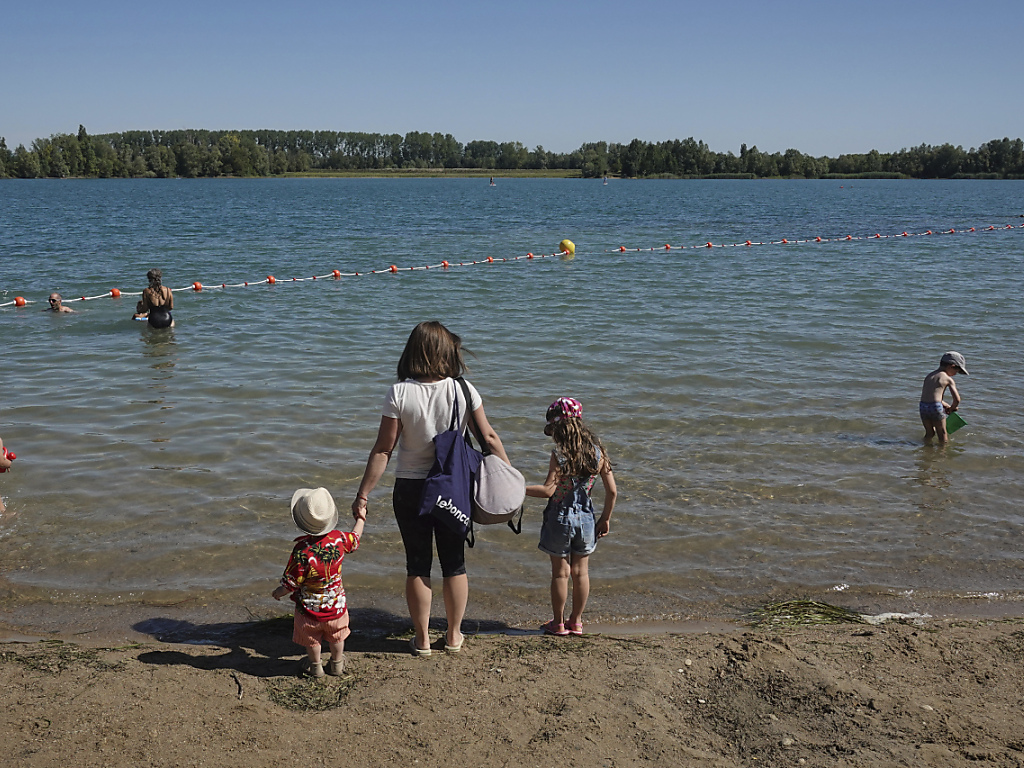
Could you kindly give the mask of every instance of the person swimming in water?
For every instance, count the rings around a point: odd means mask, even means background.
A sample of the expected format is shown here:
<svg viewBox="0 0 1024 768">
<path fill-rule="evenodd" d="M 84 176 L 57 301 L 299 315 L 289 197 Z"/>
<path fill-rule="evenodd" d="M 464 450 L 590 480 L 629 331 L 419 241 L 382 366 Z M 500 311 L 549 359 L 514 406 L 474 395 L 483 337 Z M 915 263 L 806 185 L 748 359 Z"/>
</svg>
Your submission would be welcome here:
<svg viewBox="0 0 1024 768">
<path fill-rule="evenodd" d="M 162 285 L 162 271 L 158 269 L 152 269 L 146 274 L 150 284 L 142 293 L 142 299 L 137 303 L 134 319 L 147 319 L 150 326 L 156 328 L 166 328 L 175 326 L 171 311 L 173 307 L 173 292 L 167 287 Z"/>
<path fill-rule="evenodd" d="M 44 311 L 49 311 L 57 313 L 73 313 L 74 311 L 69 307 L 62 305 L 62 296 L 58 293 L 51 293 L 48 299 L 49 307 Z"/>
</svg>

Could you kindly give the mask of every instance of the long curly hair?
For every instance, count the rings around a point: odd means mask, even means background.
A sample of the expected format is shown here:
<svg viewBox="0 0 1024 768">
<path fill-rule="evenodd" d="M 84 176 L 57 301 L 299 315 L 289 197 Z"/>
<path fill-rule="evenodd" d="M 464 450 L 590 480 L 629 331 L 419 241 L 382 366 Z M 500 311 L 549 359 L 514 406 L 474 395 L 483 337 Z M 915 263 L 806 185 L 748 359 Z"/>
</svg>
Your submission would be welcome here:
<svg viewBox="0 0 1024 768">
<path fill-rule="evenodd" d="M 603 461 L 607 461 L 610 466 L 611 461 L 606 449 L 598 436 L 591 431 L 579 417 L 564 417 L 559 421 L 551 425 L 551 436 L 564 461 L 561 469 L 568 477 L 589 477 L 599 473 Z M 548 411 L 548 420 L 557 413 L 556 411 Z M 600 451 L 600 460 L 595 447 Z"/>
</svg>

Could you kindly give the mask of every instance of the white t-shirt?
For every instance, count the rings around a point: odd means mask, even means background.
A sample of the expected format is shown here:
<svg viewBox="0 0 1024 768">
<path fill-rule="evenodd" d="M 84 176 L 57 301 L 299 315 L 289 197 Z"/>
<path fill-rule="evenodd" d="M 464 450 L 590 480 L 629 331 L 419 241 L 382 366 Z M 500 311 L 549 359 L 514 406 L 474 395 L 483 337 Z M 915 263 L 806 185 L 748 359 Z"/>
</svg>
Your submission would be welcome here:
<svg viewBox="0 0 1024 768">
<path fill-rule="evenodd" d="M 433 439 L 436 435 L 449 429 L 453 410 L 454 398 L 458 398 L 460 412 L 459 431 L 465 432 L 469 412 L 481 407 L 482 399 L 473 385 L 467 381 L 472 407 L 467 410 L 462 389 L 458 382 L 448 377 L 435 383 L 424 383 L 411 379 L 396 383 L 389 389 L 382 410 L 382 416 L 401 420 L 402 430 L 398 443 L 396 473 L 396 478 L 423 479 L 429 474 L 435 458 Z"/>
</svg>

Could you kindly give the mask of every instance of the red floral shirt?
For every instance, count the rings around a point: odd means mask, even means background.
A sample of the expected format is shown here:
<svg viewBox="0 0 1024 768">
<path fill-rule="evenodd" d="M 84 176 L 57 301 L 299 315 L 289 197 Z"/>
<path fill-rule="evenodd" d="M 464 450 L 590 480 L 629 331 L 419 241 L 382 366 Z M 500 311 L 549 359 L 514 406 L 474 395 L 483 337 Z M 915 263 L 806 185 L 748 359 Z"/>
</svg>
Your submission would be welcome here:
<svg viewBox="0 0 1024 768">
<path fill-rule="evenodd" d="M 347 607 L 341 574 L 342 562 L 345 554 L 355 551 L 359 545 L 359 537 L 353 533 L 334 530 L 320 536 L 307 535 L 298 537 L 281 581 L 282 585 L 291 591 L 291 599 L 310 615 L 320 621 L 329 621 L 344 615 Z"/>
</svg>

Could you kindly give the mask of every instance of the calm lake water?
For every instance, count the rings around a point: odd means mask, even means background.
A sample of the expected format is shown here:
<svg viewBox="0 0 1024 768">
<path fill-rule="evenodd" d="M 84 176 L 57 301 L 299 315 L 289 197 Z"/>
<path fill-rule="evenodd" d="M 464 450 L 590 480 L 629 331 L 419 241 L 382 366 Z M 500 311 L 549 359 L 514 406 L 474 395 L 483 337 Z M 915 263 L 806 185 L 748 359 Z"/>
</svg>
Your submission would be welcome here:
<svg viewBox="0 0 1024 768">
<path fill-rule="evenodd" d="M 171 606 L 205 616 L 270 615 L 284 608 L 269 598 L 295 537 L 287 504 L 295 488 L 325 485 L 347 510 L 377 430 L 381 402 L 410 329 L 422 319 L 441 319 L 473 350 L 470 375 L 513 460 L 531 482 L 543 479 L 550 445 L 542 433 L 544 409 L 558 395 L 575 395 L 611 452 L 621 493 L 611 531 L 592 559 L 591 617 L 611 622 L 730 617 L 774 599 L 812 597 L 864 610 L 975 610 L 1023 604 L 1024 381 L 1024 229 L 983 229 L 1024 224 L 1024 182 L 806 181 L 801 182 L 508 180 L 329 180 L 36 181 L 0 183 L 0 304 L 19 296 L 41 303 L 0 309 L 0 435 L 19 458 L 0 484 L 9 511 L 0 518 L 0 593 L 8 621 L 119 608 L 159 617 Z M 470 620 L 529 625 L 547 617 L 549 564 L 536 547 L 542 504 L 530 499 L 521 537 L 502 527 L 482 529 L 470 557 Z M 345 580 L 354 610 L 404 616 L 402 546 L 390 509 L 390 472 L 374 496 L 362 550 L 346 559 Z M 159 332 L 131 320 L 135 297 L 74 303 L 72 316 L 40 312 L 50 290 L 71 297 L 141 289 L 154 265 L 173 288 L 278 278 L 278 284 L 175 294 L 177 328 Z M 921 381 L 949 348 L 965 354 L 971 377 L 957 377 L 967 423 L 947 448 L 924 445 L 917 410 Z M 564 237 L 576 242 L 577 256 L 294 283 L 292 277 L 552 253 Z M 666 251 L 664 246 L 951 230 L 953 235 Z M 658 250 L 620 254 L 619 246 Z"/>
</svg>

